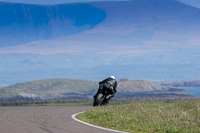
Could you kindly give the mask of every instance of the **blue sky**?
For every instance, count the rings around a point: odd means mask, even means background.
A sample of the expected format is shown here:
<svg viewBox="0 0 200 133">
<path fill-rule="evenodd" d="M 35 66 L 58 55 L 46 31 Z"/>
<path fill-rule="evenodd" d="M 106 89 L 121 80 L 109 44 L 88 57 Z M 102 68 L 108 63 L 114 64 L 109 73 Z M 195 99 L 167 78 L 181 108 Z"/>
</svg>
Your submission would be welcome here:
<svg viewBox="0 0 200 133">
<path fill-rule="evenodd" d="M 67 3 L 82 2 L 86 2 L 101 1 L 128 1 L 126 0 L 0 0 L 0 1 L 7 2 L 21 3 L 36 4 L 46 4 L 44 5 L 49 4 L 58 4 Z"/>
<path fill-rule="evenodd" d="M 0 1 L 9 2 L 21 3 L 36 4 L 56 4 L 69 3 L 80 2 L 84 2 L 99 1 L 129 1 L 127 0 L 0 0 Z M 189 5 L 192 6 L 199 8 L 200 8 L 200 0 L 176 0 L 181 2 Z"/>
<path fill-rule="evenodd" d="M 68 19 L 66 12 L 63 8 L 68 5 L 64 5 L 44 6 L 49 5 L 74 2 L 109 1 L 107 0 L 4 0 L 4 2 L 9 2 L 33 4 L 43 5 L 42 6 L 17 4 L 1 4 L 0 20 L 6 20 L 0 27 L 0 35 L 5 35 L 7 36 L 0 36 L 0 46 L 5 44 L 2 39 L 8 42 L 9 47 L 0 47 L 0 86 L 10 85 L 14 83 L 40 79 L 43 78 L 67 78 L 93 80 L 97 81 L 109 75 L 116 75 L 117 79 L 124 78 L 151 80 L 180 80 L 199 79 L 200 75 L 198 71 L 200 64 L 200 55 L 199 51 L 200 47 L 200 9 L 200 0 L 135 0 L 127 2 L 117 2 L 114 4 L 110 2 L 86 4 L 68 4 L 76 7 L 71 7 L 72 21 L 60 18 L 55 20 L 54 16 L 64 16 Z M 88 24 L 94 24 L 94 17 L 90 17 L 91 19 L 81 27 L 78 25 L 71 25 L 76 20 L 85 20 L 89 13 L 98 13 L 96 9 L 97 8 L 106 12 L 106 18 L 100 23 L 96 23 L 94 28 L 87 28 Z M 9 41 L 17 40 L 21 41 L 20 37 L 28 40 L 27 44 L 14 42 L 12 45 Z M 51 36 L 44 33 L 50 33 L 47 29 L 53 30 L 51 39 L 43 37 L 44 35 Z M 65 31 L 74 31 L 69 35 L 64 35 Z M 84 8 L 77 9 L 81 5 L 83 7 L 87 6 L 87 10 Z M 190 5 L 190 6 L 178 3 L 180 2 Z M 100 19 L 99 15 L 92 14 Z M 74 34 L 77 29 L 81 31 Z M 85 13 L 79 10 L 89 11 Z M 115 2 L 120 0 L 111 0 Z M 23 9 L 18 11 L 14 9 Z M 11 36 L 9 40 L 7 35 Z M 29 34 L 30 40 L 27 39 Z M 25 8 L 28 12 L 24 12 Z"/>
</svg>

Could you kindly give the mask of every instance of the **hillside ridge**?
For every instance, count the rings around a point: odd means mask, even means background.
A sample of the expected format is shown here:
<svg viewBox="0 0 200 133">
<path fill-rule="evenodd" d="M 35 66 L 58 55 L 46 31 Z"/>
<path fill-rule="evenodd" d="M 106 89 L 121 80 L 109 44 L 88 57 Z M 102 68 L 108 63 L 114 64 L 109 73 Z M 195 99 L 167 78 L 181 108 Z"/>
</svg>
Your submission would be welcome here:
<svg viewBox="0 0 200 133">
<path fill-rule="evenodd" d="M 22 83 L 18 83 L 10 86 L 0 88 L 0 101 L 11 101 L 20 100 L 25 101 L 30 100 L 28 101 L 62 100 L 91 100 L 93 96 L 97 91 L 98 87 L 98 82 L 88 81 L 90 80 L 68 79 L 63 79 L 47 79 L 31 81 Z M 164 95 L 169 99 L 178 98 L 196 98 L 182 89 L 182 88 L 187 87 L 195 87 L 200 86 L 200 80 L 191 81 L 169 82 L 155 82 L 142 80 L 120 79 L 118 82 L 118 86 L 117 88 L 118 92 L 116 98 L 119 99 L 128 99 L 137 98 L 142 99 L 157 98 Z M 192 83 L 195 82 L 195 84 Z"/>
</svg>

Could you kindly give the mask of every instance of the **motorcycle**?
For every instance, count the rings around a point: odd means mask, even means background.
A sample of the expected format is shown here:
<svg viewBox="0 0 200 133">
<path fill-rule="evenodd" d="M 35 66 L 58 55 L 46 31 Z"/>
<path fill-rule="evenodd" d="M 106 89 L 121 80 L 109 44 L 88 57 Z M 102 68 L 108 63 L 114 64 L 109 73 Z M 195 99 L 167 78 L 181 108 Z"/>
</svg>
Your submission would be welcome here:
<svg viewBox="0 0 200 133">
<path fill-rule="evenodd" d="M 94 95 L 94 99 L 93 106 L 103 106 L 107 105 L 108 101 L 106 99 L 107 94 L 108 96 L 108 91 L 107 90 L 100 87 L 99 88 L 99 89 L 96 95 Z"/>
</svg>

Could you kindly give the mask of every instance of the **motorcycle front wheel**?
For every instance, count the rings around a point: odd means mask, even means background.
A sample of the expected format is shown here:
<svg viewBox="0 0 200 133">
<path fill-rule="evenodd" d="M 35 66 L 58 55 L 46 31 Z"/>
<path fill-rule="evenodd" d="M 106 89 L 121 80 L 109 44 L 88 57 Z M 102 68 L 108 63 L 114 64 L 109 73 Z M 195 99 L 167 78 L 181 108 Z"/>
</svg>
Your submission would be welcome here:
<svg viewBox="0 0 200 133">
<path fill-rule="evenodd" d="M 102 93 L 100 93 L 95 96 L 94 97 L 94 102 L 93 106 L 101 106 L 101 104 L 102 104 L 105 97 Z"/>
</svg>

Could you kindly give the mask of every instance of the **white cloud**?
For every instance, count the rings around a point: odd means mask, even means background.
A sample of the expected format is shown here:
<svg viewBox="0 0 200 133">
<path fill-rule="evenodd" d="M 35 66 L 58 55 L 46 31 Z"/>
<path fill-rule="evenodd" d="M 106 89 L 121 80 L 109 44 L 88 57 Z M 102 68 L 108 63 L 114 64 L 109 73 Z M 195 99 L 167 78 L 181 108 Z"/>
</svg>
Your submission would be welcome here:
<svg viewBox="0 0 200 133">
<path fill-rule="evenodd" d="M 198 0 L 176 0 L 178 1 L 191 6 L 195 7 L 200 8 L 200 1 Z"/>
</svg>

